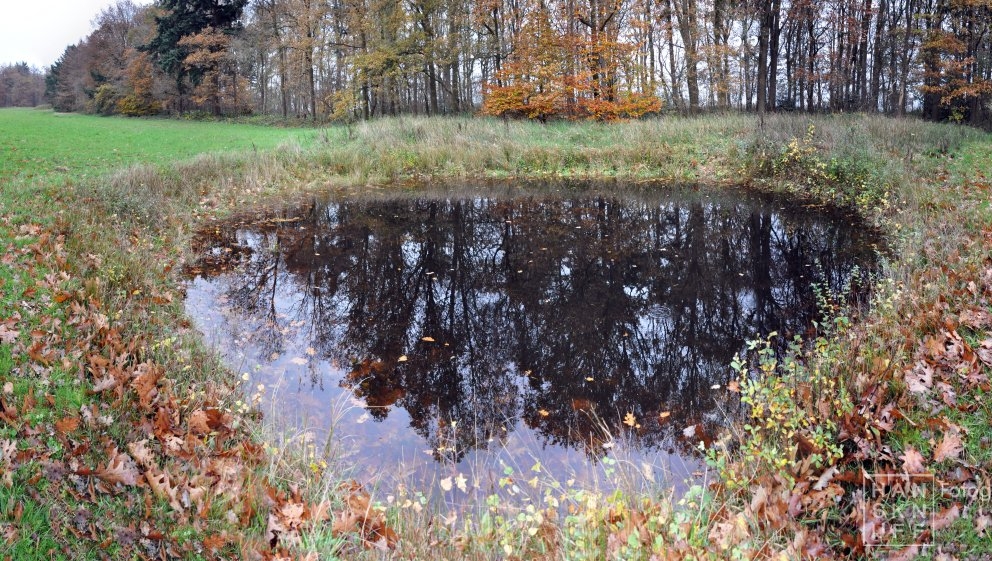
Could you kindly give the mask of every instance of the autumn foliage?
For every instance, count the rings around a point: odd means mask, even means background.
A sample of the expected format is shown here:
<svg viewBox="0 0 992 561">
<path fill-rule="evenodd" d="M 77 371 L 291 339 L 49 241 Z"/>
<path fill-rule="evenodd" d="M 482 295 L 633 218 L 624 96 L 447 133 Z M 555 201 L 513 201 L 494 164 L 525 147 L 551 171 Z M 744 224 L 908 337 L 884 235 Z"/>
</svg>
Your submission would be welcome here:
<svg viewBox="0 0 992 561">
<path fill-rule="evenodd" d="M 557 7 L 542 2 L 531 9 L 519 34 L 514 38 L 511 55 L 492 81 L 485 85 L 485 97 L 482 112 L 487 115 L 524 117 L 543 121 L 555 117 L 609 121 L 626 118 L 636 118 L 661 109 L 661 100 L 652 93 L 637 91 L 629 77 L 634 66 L 635 44 L 623 40 L 615 23 L 617 5 L 611 11 L 593 1 L 588 20 L 577 14 L 570 14 L 563 5 Z M 585 23 L 585 33 L 569 31 Z"/>
</svg>

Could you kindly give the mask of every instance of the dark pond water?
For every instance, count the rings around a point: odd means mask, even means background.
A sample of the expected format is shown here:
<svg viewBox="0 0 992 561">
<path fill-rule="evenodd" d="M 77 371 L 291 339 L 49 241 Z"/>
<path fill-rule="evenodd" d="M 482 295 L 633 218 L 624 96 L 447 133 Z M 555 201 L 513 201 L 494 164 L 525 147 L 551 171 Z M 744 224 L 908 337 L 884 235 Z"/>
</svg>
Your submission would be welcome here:
<svg viewBox="0 0 992 561">
<path fill-rule="evenodd" d="M 559 480 L 578 479 L 610 486 L 601 458 L 617 458 L 640 477 L 677 482 L 699 468 L 697 445 L 718 435 L 740 412 L 737 396 L 725 387 L 732 373 L 728 365 L 749 339 L 775 330 L 786 335 L 808 331 L 816 314 L 815 283 L 834 293 L 853 285 L 853 297 L 864 296 L 862 274 L 876 269 L 876 234 L 847 217 L 775 199 L 699 192 L 580 187 L 529 191 L 503 186 L 457 192 L 319 199 L 301 207 L 213 227 L 199 239 L 200 262 L 192 268 L 185 307 L 232 368 L 247 374 L 246 396 L 265 386 L 259 407 L 277 426 L 306 435 L 321 447 L 332 426 L 334 450 L 345 451 L 359 478 L 387 477 L 426 487 L 453 474 L 467 474 L 470 485 L 484 486 L 503 476 L 506 466 L 530 475 L 535 464 Z"/>
</svg>

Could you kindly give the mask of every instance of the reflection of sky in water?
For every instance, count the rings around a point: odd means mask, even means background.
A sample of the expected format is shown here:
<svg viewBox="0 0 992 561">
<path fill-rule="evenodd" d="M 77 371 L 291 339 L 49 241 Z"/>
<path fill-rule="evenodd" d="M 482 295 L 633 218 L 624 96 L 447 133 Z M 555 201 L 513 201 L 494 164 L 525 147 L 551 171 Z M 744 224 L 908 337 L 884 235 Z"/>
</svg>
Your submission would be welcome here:
<svg viewBox="0 0 992 561">
<path fill-rule="evenodd" d="M 802 331 L 813 310 L 811 279 L 839 289 L 857 266 L 873 268 L 865 230 L 796 209 L 789 211 L 758 202 L 714 203 L 697 196 L 676 200 L 586 196 L 570 200 L 533 195 L 529 198 L 407 199 L 314 205 L 289 215 L 302 220 L 242 227 L 208 240 L 205 249 L 240 266 L 236 272 L 205 270 L 188 285 L 187 310 L 230 367 L 250 374 L 249 387 L 267 386 L 260 410 L 286 431 L 313 430 L 319 447 L 332 426 L 334 444 L 361 479 L 382 476 L 424 485 L 461 472 L 486 491 L 503 475 L 506 464 L 525 474 L 538 462 L 557 479 L 611 487 L 589 456 L 614 455 L 633 472 L 680 480 L 700 466 L 692 450 L 699 438 L 711 439 L 739 411 L 735 398 L 725 390 L 729 360 L 747 338 L 775 329 Z M 625 414 L 633 413 L 640 428 L 624 425 Z M 619 437 L 616 443 L 605 438 L 601 429 Z"/>
</svg>

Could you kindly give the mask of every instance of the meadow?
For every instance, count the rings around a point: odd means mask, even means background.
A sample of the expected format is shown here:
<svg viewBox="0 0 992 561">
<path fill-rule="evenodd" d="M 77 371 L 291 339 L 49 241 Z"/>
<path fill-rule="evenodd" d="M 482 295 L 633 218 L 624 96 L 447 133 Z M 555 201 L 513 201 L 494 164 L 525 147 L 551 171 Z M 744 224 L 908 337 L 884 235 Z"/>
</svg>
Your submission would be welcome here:
<svg viewBox="0 0 992 561">
<path fill-rule="evenodd" d="M 184 558 L 316 558 L 394 557 L 595 559 L 606 558 L 867 556 L 889 543 L 902 558 L 935 553 L 912 547 L 923 540 L 959 557 L 980 556 L 989 546 L 989 507 L 979 494 L 929 494 L 935 523 L 923 536 L 915 525 L 885 526 L 924 500 L 896 484 L 883 496 L 863 495 L 864 473 L 925 473 L 943 485 L 979 490 L 992 463 L 988 374 L 992 371 L 992 188 L 988 180 L 992 137 L 970 128 L 864 115 L 772 115 L 761 128 L 752 116 L 735 114 L 614 123 L 535 123 L 479 118 L 398 118 L 316 129 L 61 115 L 42 110 L 0 110 L 0 383 L 0 467 L 0 552 L 15 559 Z M 340 478 L 322 457 L 268 432 L 255 414 L 237 410 L 240 377 L 222 367 L 182 315 L 181 274 L 196 230 L 245 209 L 285 205 L 320 190 L 401 189 L 420 182 L 486 179 L 613 178 L 634 186 L 651 180 L 792 193 L 801 200 L 852 207 L 888 233 L 893 253 L 870 310 L 853 310 L 825 300 L 826 318 L 816 336 L 782 356 L 756 341 L 753 355 L 735 362 L 742 399 L 752 405 L 751 417 L 728 441 L 707 451 L 707 480 L 674 503 L 664 489 L 603 495 L 546 482 L 534 492 L 559 504 L 481 504 L 477 517 L 453 520 L 414 489 L 389 497 Z"/>
</svg>

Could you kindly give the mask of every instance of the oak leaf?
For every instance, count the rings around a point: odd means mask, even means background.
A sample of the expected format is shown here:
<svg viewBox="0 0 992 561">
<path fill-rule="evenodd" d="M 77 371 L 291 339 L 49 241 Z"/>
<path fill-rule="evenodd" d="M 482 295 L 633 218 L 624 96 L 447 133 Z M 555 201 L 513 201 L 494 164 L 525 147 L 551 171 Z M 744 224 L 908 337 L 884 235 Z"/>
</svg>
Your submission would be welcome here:
<svg viewBox="0 0 992 561">
<path fill-rule="evenodd" d="M 937 447 L 934 454 L 934 462 L 940 462 L 947 459 L 957 459 L 963 448 L 961 436 L 957 431 L 950 431 L 945 433 L 940 443 Z"/>
<path fill-rule="evenodd" d="M 158 464 L 154 452 L 147 447 L 149 441 L 147 438 L 139 441 L 128 443 L 127 447 L 130 453 L 139 465 L 147 469 L 149 469 Z"/>
<path fill-rule="evenodd" d="M 951 506 L 943 509 L 934 515 L 932 525 L 935 532 L 949 527 L 953 522 L 959 518 L 961 514 L 960 505 L 956 503 Z"/>
<path fill-rule="evenodd" d="M 906 372 L 904 376 L 910 392 L 915 393 L 926 393 L 931 389 L 933 382 L 933 370 L 930 366 L 923 363 L 917 363 L 912 370 Z"/>
<path fill-rule="evenodd" d="M 159 472 L 151 470 L 145 473 L 145 478 L 149 486 L 157 497 L 167 500 L 173 509 L 180 512 L 184 510 L 178 499 L 178 487 L 173 485 L 170 476 L 164 471 Z"/>
<path fill-rule="evenodd" d="M 119 483 L 125 485 L 132 486 L 137 485 L 138 478 L 140 474 L 134 461 L 128 454 L 119 452 L 115 449 L 112 453 L 110 458 L 106 466 L 93 471 L 93 475 L 109 483 L 115 484 Z"/>
<path fill-rule="evenodd" d="M 148 363 L 143 363 L 136 368 L 136 377 L 132 380 L 131 385 L 139 397 L 139 402 L 143 410 L 150 410 L 158 395 L 157 383 L 162 374 L 161 368 L 155 365 Z"/>
<path fill-rule="evenodd" d="M 20 332 L 16 330 L 9 329 L 6 325 L 0 323 L 0 343 L 12 344 L 16 342 Z"/>
<path fill-rule="evenodd" d="M 902 460 L 903 468 L 905 472 L 910 474 L 925 473 L 926 471 L 923 463 L 924 459 L 923 455 L 910 445 L 908 445 L 904 453 L 898 457 Z"/>
<path fill-rule="evenodd" d="M 76 417 L 67 417 L 57 421 L 56 420 L 54 427 L 57 433 L 68 434 L 77 430 L 80 424 L 80 418 Z"/>
<path fill-rule="evenodd" d="M 976 352 L 979 359 L 988 366 L 992 366 L 992 338 L 983 341 L 980 345 Z"/>
</svg>

